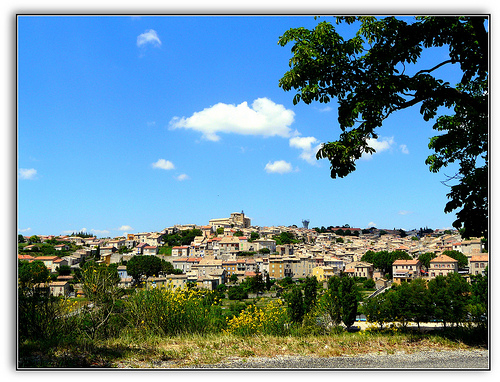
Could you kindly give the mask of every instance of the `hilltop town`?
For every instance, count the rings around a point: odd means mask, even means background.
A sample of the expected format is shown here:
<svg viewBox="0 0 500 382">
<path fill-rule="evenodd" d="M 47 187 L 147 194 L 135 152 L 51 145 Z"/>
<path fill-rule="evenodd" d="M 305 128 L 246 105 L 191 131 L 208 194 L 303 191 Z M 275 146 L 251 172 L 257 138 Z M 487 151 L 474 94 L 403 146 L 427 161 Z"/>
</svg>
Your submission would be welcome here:
<svg viewBox="0 0 500 382">
<path fill-rule="evenodd" d="M 212 290 L 230 280 L 242 280 L 260 273 L 268 274 L 271 279 L 279 280 L 289 276 L 293 280 L 314 276 L 320 281 L 326 281 L 329 277 L 343 273 L 353 276 L 374 280 L 377 289 L 382 289 L 394 282 L 408 281 L 420 277 L 429 279 L 452 272 L 468 275 L 483 274 L 488 264 L 488 254 L 482 239 L 463 240 L 456 230 L 415 230 L 411 231 L 352 228 L 348 226 L 309 229 L 306 221 L 303 227 L 291 226 L 260 227 L 251 225 L 251 220 L 242 213 L 231 213 L 229 218 L 211 219 L 207 225 L 175 225 L 156 232 L 144 232 L 113 238 L 98 238 L 89 235 L 20 237 L 18 259 L 26 261 L 41 260 L 53 274 L 62 266 L 72 269 L 78 269 L 81 263 L 89 259 L 106 264 L 117 264 L 121 287 L 131 287 L 133 280 L 127 273 L 126 263 L 135 256 L 142 255 L 157 256 L 171 263 L 177 271 L 173 274 L 160 274 L 143 281 L 149 285 L 165 285 L 169 283 L 179 287 L 193 282 L 198 287 Z M 404 251 L 411 259 L 393 261 L 391 277 L 361 258 L 369 251 Z M 49 285 L 53 295 L 74 295 L 80 292 L 77 288 L 70 291 L 71 274 L 59 277 Z M 167 241 L 170 236 L 184 233 L 195 233 L 190 242 L 184 245 L 169 246 Z M 458 251 L 467 258 L 467 264 L 459 266 L 457 260 L 446 255 L 446 251 Z M 427 268 L 418 259 L 423 253 L 430 253 L 434 255 Z M 49 255 L 40 252 L 44 243 L 53 243 L 53 253 Z"/>
</svg>

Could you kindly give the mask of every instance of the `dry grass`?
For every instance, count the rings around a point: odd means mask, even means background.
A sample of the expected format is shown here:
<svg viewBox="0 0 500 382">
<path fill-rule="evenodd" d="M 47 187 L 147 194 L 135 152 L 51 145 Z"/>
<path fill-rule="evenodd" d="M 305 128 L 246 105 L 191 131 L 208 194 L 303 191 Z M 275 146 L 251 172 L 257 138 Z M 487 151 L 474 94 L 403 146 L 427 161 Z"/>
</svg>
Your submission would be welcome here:
<svg viewBox="0 0 500 382">
<path fill-rule="evenodd" d="M 264 336 L 239 337 L 230 334 L 201 336 L 197 335 L 160 339 L 156 338 L 146 339 L 139 348 L 133 349 L 133 345 L 125 343 L 121 340 L 108 341 L 107 346 L 125 348 L 129 349 L 120 359 L 112 362 L 111 367 L 169 367 L 178 368 L 201 364 L 215 364 L 228 359 L 256 357 L 273 357 L 287 355 L 319 357 L 335 357 L 340 356 L 373 353 L 380 353 L 391 354 L 402 351 L 408 353 L 425 350 L 446 350 L 468 348 L 464 344 L 448 341 L 438 337 L 428 336 L 417 338 L 408 334 L 399 334 L 391 336 L 379 334 L 345 333 L 331 336 L 320 336 L 286 337 Z"/>
</svg>

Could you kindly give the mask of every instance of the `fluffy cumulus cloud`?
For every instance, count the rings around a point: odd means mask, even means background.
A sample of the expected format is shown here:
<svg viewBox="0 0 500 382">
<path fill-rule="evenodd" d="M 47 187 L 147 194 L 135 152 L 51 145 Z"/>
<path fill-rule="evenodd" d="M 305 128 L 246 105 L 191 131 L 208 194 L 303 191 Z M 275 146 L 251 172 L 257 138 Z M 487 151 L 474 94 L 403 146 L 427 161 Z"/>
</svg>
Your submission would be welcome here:
<svg viewBox="0 0 500 382">
<path fill-rule="evenodd" d="M 127 225 L 123 225 L 116 230 L 121 231 L 131 231 L 134 229 L 131 226 Z"/>
<path fill-rule="evenodd" d="M 290 146 L 301 150 L 300 158 L 306 161 L 311 164 L 316 164 L 316 158 L 315 158 L 317 151 L 321 148 L 321 144 L 319 142 L 315 137 L 294 137 L 289 140 Z"/>
<path fill-rule="evenodd" d="M 171 161 L 163 159 L 159 159 L 158 161 L 152 164 L 152 167 L 156 169 L 170 170 L 175 169 L 175 167 L 173 163 Z"/>
<path fill-rule="evenodd" d="M 99 236 L 103 236 L 111 234 L 109 233 L 111 232 L 107 230 L 103 230 L 91 229 L 90 232 L 95 234 Z"/>
<path fill-rule="evenodd" d="M 30 169 L 26 169 L 20 168 L 19 171 L 19 178 L 21 179 L 25 179 L 30 180 L 35 178 L 37 174 L 37 170 L 32 168 Z"/>
<path fill-rule="evenodd" d="M 238 105 L 220 103 L 195 113 L 190 117 L 174 117 L 170 122 L 170 129 L 176 129 L 181 128 L 194 130 L 202 133 L 202 138 L 212 141 L 218 141 L 220 138 L 219 133 L 232 133 L 245 135 L 270 136 L 290 137 L 292 133 L 290 126 L 294 120 L 294 112 L 266 98 L 258 98 L 249 106 L 246 101 Z"/>
<path fill-rule="evenodd" d="M 189 178 L 190 177 L 186 174 L 181 174 L 175 178 L 179 181 L 181 181 L 188 180 Z"/>
<path fill-rule="evenodd" d="M 272 162 L 268 162 L 265 167 L 265 171 L 269 173 L 277 173 L 282 174 L 291 172 L 293 169 L 291 164 L 283 160 L 279 160 L 279 161 Z"/>
<path fill-rule="evenodd" d="M 137 38 L 137 46 L 140 47 L 147 45 L 145 44 L 150 44 L 157 47 L 161 46 L 161 42 L 158 36 L 156 31 L 152 29 L 148 29 L 150 30 L 146 30 L 143 34 L 140 34 Z"/>
<path fill-rule="evenodd" d="M 371 147 L 375 149 L 375 153 L 373 154 L 368 154 L 364 153 L 361 158 L 364 159 L 371 159 L 374 154 L 378 154 L 384 151 L 388 150 L 394 146 L 395 142 L 393 137 L 389 137 L 389 138 L 372 139 L 368 139 L 367 142 L 369 147 Z"/>
<path fill-rule="evenodd" d="M 407 145 L 403 144 L 402 144 L 398 147 L 400 147 L 402 153 L 405 154 L 409 154 L 409 149 L 408 151 Z"/>
<path fill-rule="evenodd" d="M 25 229 L 20 229 L 17 231 L 22 232 L 27 232 L 31 231 L 31 228 L 29 227 Z"/>
<path fill-rule="evenodd" d="M 369 228 L 378 226 L 377 225 L 377 224 L 371 221 L 372 222 L 369 222 L 367 226 Z"/>
</svg>

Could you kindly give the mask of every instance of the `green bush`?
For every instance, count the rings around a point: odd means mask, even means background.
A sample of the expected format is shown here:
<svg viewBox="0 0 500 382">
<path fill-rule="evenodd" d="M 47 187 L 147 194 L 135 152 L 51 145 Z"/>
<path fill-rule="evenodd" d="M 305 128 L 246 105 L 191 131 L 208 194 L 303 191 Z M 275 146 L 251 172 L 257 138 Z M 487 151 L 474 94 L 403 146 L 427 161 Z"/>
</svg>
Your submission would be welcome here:
<svg viewBox="0 0 500 382">
<path fill-rule="evenodd" d="M 207 290 L 201 290 L 174 288 L 166 288 L 141 289 L 128 298 L 125 310 L 132 328 L 161 335 L 175 335 L 193 333 L 200 333 L 217 332 L 224 328 L 225 324 L 220 305 L 220 301 L 215 293 Z"/>
</svg>

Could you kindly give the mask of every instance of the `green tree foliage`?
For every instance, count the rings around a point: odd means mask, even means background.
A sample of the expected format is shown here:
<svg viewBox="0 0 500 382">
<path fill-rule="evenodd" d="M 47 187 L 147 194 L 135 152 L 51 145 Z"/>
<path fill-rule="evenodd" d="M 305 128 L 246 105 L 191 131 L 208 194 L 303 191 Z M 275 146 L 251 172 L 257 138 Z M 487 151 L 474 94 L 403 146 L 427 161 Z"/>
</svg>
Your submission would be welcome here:
<svg viewBox="0 0 500 382">
<path fill-rule="evenodd" d="M 463 268 L 468 267 L 468 258 L 462 253 L 458 251 L 454 250 L 447 250 L 442 252 L 442 254 L 450 257 L 458 261 L 458 266 L 459 268 Z"/>
<path fill-rule="evenodd" d="M 469 285 L 458 273 L 451 273 L 446 276 L 439 276 L 429 281 L 428 286 L 430 297 L 430 301 L 434 319 L 444 322 L 445 328 L 447 323 L 458 323 L 463 321 L 467 312 L 466 308 L 469 292 Z"/>
<path fill-rule="evenodd" d="M 243 283 L 241 285 L 247 292 L 254 293 L 263 292 L 265 288 L 265 283 L 262 274 L 263 273 L 257 272 L 255 276 L 251 277 L 247 277 Z"/>
<path fill-rule="evenodd" d="M 23 243 L 27 242 L 26 241 L 23 235 L 22 234 L 18 234 L 18 242 L 19 244 Z"/>
<path fill-rule="evenodd" d="M 172 247 L 174 246 L 189 245 L 193 241 L 196 236 L 203 236 L 202 230 L 196 229 L 192 229 L 190 230 L 184 230 L 171 234 L 164 234 L 162 237 L 163 242 L 168 246 Z"/>
<path fill-rule="evenodd" d="M 71 274 L 71 267 L 67 265 L 61 265 L 58 269 L 58 275 L 61 276 L 67 276 Z"/>
<path fill-rule="evenodd" d="M 291 232 L 283 231 L 285 232 L 282 232 L 278 235 L 273 236 L 273 238 L 276 242 L 277 245 L 282 245 L 286 244 L 299 243 L 300 241 L 296 239 L 295 235 Z"/>
<path fill-rule="evenodd" d="M 88 233 L 84 231 L 80 231 L 78 232 L 74 232 L 69 236 L 74 236 L 84 238 L 88 238 L 95 237 L 95 235 L 90 233 Z"/>
<path fill-rule="evenodd" d="M 470 313 L 472 321 L 483 328 L 487 328 L 488 322 L 488 268 L 486 268 L 485 275 L 472 275 L 470 288 L 471 294 L 468 307 L 468 310 Z"/>
<path fill-rule="evenodd" d="M 240 300 L 240 301 L 248 298 L 248 294 L 246 290 L 240 285 L 235 285 L 237 286 L 232 286 L 228 288 L 227 293 L 229 299 L 232 300 Z"/>
<path fill-rule="evenodd" d="M 386 251 L 382 251 L 376 252 L 369 250 L 362 256 L 361 261 L 367 262 L 373 264 L 374 268 L 380 269 L 384 274 L 389 274 L 392 278 L 392 266 L 393 262 L 400 259 L 403 260 L 411 260 L 412 258 L 409 254 L 404 251 L 397 250 L 390 252 Z"/>
<path fill-rule="evenodd" d="M 270 277 L 268 272 L 265 272 L 265 286 L 267 291 L 269 291 L 271 287 L 272 284 L 271 283 Z"/>
<path fill-rule="evenodd" d="M 305 314 L 309 313 L 315 305 L 317 300 L 318 294 L 318 282 L 315 276 L 309 276 L 305 278 L 304 289 L 304 304 Z"/>
<path fill-rule="evenodd" d="M 428 252 L 421 254 L 418 258 L 418 259 L 421 263 L 426 268 L 428 269 L 430 266 L 430 261 L 438 256 L 434 253 L 430 252 Z"/>
<path fill-rule="evenodd" d="M 243 232 L 240 230 L 236 231 L 233 233 L 233 236 L 237 237 L 241 237 L 244 236 Z"/>
<path fill-rule="evenodd" d="M 353 278 L 344 275 L 340 277 L 335 275 L 328 280 L 328 289 L 322 298 L 321 304 L 328 314 L 334 325 L 338 325 L 342 322 L 348 327 L 352 326 L 356 318 L 358 309 L 359 295 L 357 287 Z"/>
<path fill-rule="evenodd" d="M 174 273 L 174 268 L 172 264 L 156 256 L 144 255 L 136 255 L 131 258 L 127 263 L 127 272 L 134 280 L 134 284 L 140 282 L 142 277 L 159 276 L 159 273 L 162 272 L 168 274 Z"/>
<path fill-rule="evenodd" d="M 99 335 L 108 336 L 107 325 L 114 310 L 117 300 L 123 295 L 123 291 L 117 286 L 120 279 L 117 270 L 117 264 L 113 264 L 109 266 L 102 264 L 98 264 L 93 261 L 87 261 L 84 265 L 82 271 L 82 288 L 85 295 L 91 304 L 86 306 L 81 317 L 82 320 L 81 327 L 82 332 L 89 336 L 90 339 L 94 339 Z"/>
<path fill-rule="evenodd" d="M 342 313 L 340 295 L 339 293 L 340 289 L 340 277 L 335 276 L 328 279 L 328 288 L 321 298 L 321 302 L 324 309 L 327 313 L 331 320 L 334 326 L 340 325 L 341 321 L 341 311 Z"/>
<path fill-rule="evenodd" d="M 342 312 L 341 317 L 344 324 L 348 328 L 354 324 L 357 315 L 358 301 L 358 292 L 356 284 L 354 280 L 351 277 L 345 276 L 341 278 L 340 291 L 340 300 L 342 308 Z"/>
<path fill-rule="evenodd" d="M 42 261 L 36 260 L 31 262 L 23 261 L 18 261 L 18 278 L 19 286 L 22 290 L 26 290 L 27 293 L 31 293 L 31 289 L 35 287 L 35 285 L 48 282 L 50 273 Z"/>
<path fill-rule="evenodd" d="M 363 282 L 363 287 L 366 289 L 374 289 L 376 284 L 375 285 L 375 281 L 372 279 L 368 279 Z"/>
<path fill-rule="evenodd" d="M 37 235 L 33 235 L 29 237 L 28 242 L 29 244 L 40 243 L 41 241 L 41 240 Z"/>
<path fill-rule="evenodd" d="M 409 287 L 410 294 L 408 307 L 409 311 L 409 319 L 417 324 L 418 328 L 420 328 L 420 322 L 427 322 L 429 319 L 431 314 L 430 305 L 430 295 L 427 288 L 427 281 L 421 278 L 417 278 L 409 283 Z"/>
<path fill-rule="evenodd" d="M 484 318 L 479 312 L 486 312 L 484 305 L 480 307 L 475 305 L 474 293 L 470 293 L 470 287 L 466 280 L 456 273 L 451 273 L 446 276 L 439 276 L 429 281 L 418 279 L 394 287 L 386 292 L 369 299 L 364 303 L 363 310 L 369 322 L 376 322 L 380 325 L 390 322 L 400 322 L 405 326 L 410 322 L 415 322 L 419 328 L 421 323 L 433 320 L 443 322 L 444 326 L 451 323 L 457 325 L 468 320 L 468 312 L 472 314 L 473 319 L 486 325 Z"/>
<path fill-rule="evenodd" d="M 260 236 L 258 232 L 251 232 L 250 237 L 248 240 L 250 242 L 252 242 L 258 239 L 259 239 Z"/>
<path fill-rule="evenodd" d="M 293 55 L 289 62 L 290 70 L 279 80 L 279 85 L 284 91 L 296 90 L 292 103 L 302 101 L 309 104 L 315 101 L 326 103 L 333 99 L 338 101 L 338 122 L 342 131 L 337 141 L 325 143 L 317 153 L 317 159 L 326 158 L 331 162 L 331 178 L 344 177 L 355 170 L 355 162 L 365 153 L 375 152 L 368 140 L 377 137 L 377 131 L 391 114 L 418 105 L 424 121 L 436 118 L 433 127 L 439 134 L 430 139 L 429 148 L 435 151 L 425 161 L 433 173 L 453 163 L 458 163 L 459 172 L 448 181 L 459 181 L 451 186 L 444 212 L 458 211 L 453 226 L 458 229 L 464 227 L 463 236 L 487 237 L 488 224 L 488 73 L 489 39 L 487 18 L 480 16 L 420 17 L 410 20 L 393 17 L 337 17 L 336 23 L 354 24 L 359 29 L 353 37 L 345 40 L 330 22 L 322 21 L 312 31 L 302 27 L 288 30 L 280 38 L 278 43 L 282 46 L 293 43 L 291 50 Z M 447 49 L 448 53 L 427 68 L 415 68 L 427 48 Z M 460 83 L 453 85 L 438 76 L 449 66 L 459 67 L 462 72 Z M 449 114 L 437 116 L 445 107 Z"/>
<path fill-rule="evenodd" d="M 230 277 L 230 279 L 229 277 L 230 282 L 235 283 L 239 280 L 238 279 L 237 275 L 233 273 Z"/>
<path fill-rule="evenodd" d="M 55 297 L 51 296 L 49 288 L 46 283 L 50 280 L 50 273 L 43 263 L 36 260 L 32 262 L 18 261 L 18 309 L 17 314 L 19 339 L 21 342 L 25 340 L 41 340 L 54 339 L 59 335 L 58 331 L 65 330 L 59 319 L 62 315 L 62 307 L 61 300 Z"/>
<path fill-rule="evenodd" d="M 395 309 L 397 306 L 397 296 L 395 290 L 390 290 L 371 298 L 364 302 L 363 307 L 363 312 L 366 316 L 368 321 L 377 323 L 382 329 L 385 324 L 396 320 L 396 313 Z"/>
<path fill-rule="evenodd" d="M 302 323 L 303 318 L 305 313 L 303 297 L 302 291 L 300 287 L 296 286 L 291 289 L 291 290 L 287 295 L 288 310 L 289 316 L 291 321 L 295 323 Z"/>
</svg>

